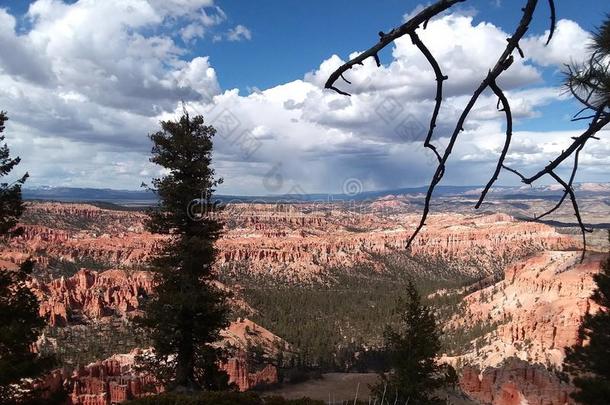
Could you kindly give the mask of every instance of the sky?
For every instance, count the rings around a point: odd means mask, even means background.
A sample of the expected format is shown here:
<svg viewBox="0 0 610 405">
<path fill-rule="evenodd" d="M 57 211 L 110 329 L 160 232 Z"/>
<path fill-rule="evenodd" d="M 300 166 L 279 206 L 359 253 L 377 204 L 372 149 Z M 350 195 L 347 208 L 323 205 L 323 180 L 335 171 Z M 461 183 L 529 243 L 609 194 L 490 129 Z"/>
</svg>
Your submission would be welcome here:
<svg viewBox="0 0 610 405">
<path fill-rule="evenodd" d="M 377 67 L 372 59 L 347 74 L 352 84 L 337 83 L 354 96 L 348 98 L 322 88 L 329 74 L 341 64 L 376 43 L 378 30 L 389 32 L 427 4 L 416 1 L 394 0 L 288 0 L 239 1 L 235 0 L 60 0 L 14 1 L 0 0 L 0 110 L 7 110 L 10 119 L 4 133 L 13 153 L 23 158 L 18 169 L 30 172 L 29 187 L 56 186 L 134 189 L 164 172 L 149 162 L 151 143 L 146 135 L 159 129 L 159 121 L 179 117 L 182 99 L 191 113 L 200 114 L 218 130 L 214 144 L 214 167 L 224 181 L 219 193 L 247 195 L 344 192 L 354 186 L 365 191 L 427 185 L 435 167 L 434 158 L 421 146 L 434 104 L 435 82 L 430 67 L 408 38 L 401 38 L 381 53 L 382 67 Z M 569 121 L 579 108 L 561 88 L 563 64 L 586 58 L 590 33 L 610 10 L 605 0 L 587 2 L 557 1 L 558 26 L 551 45 L 544 47 L 550 22 L 547 1 L 540 1 L 528 34 L 521 44 L 525 58 L 518 57 L 499 81 L 515 112 L 515 134 L 507 162 L 527 174 L 536 172 L 583 130 L 586 123 Z M 434 142 L 443 149 L 465 103 L 505 47 L 507 38 L 520 19 L 521 0 L 468 0 L 435 19 L 417 32 L 449 77 Z M 480 185 L 489 180 L 503 142 L 505 122 L 492 93 L 485 93 L 472 111 L 452 155 L 443 185 Z M 610 137 L 605 133 L 582 153 L 578 182 L 610 182 Z M 518 185 L 515 176 L 504 172 L 497 184 Z M 564 165 L 559 173 L 566 175 L 571 167 Z"/>
</svg>

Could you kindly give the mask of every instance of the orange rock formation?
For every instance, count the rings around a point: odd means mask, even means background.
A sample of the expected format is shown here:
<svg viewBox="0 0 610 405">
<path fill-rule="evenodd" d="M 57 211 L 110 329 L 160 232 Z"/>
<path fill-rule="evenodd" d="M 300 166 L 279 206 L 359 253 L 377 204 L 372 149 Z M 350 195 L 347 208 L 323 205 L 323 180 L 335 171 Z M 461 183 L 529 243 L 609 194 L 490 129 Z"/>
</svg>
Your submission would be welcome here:
<svg viewBox="0 0 610 405">
<path fill-rule="evenodd" d="M 501 405 L 520 405 L 524 404 L 535 405 L 558 405 L 575 404 L 569 395 L 574 390 L 568 384 L 561 382 L 559 378 L 540 366 L 534 366 L 519 359 L 511 359 L 500 368 L 487 368 L 482 373 L 476 368 L 468 367 L 463 370 L 460 385 L 464 392 L 477 401 L 484 404 Z"/>
<path fill-rule="evenodd" d="M 249 204 L 230 208 L 219 218 L 225 222 L 225 232 L 218 244 L 220 252 L 218 264 L 221 268 L 244 262 L 249 272 L 270 273 L 297 281 L 313 277 L 325 268 L 350 265 L 371 260 L 371 253 L 381 254 L 403 249 L 419 218 L 417 215 L 394 213 L 383 215 L 336 210 L 323 211 L 317 206 L 296 208 L 287 206 Z M 25 224 L 24 236 L 15 239 L 2 252 L 2 259 L 17 263 L 29 256 L 34 257 L 42 268 L 49 264 L 49 258 L 70 262 L 95 262 L 114 267 L 137 267 L 147 260 L 151 252 L 164 238 L 143 231 L 143 214 L 133 212 L 104 210 L 81 204 L 36 203 L 28 207 L 31 224 Z M 504 214 L 483 215 L 440 214 L 431 216 L 424 231 L 414 242 L 412 249 L 414 254 L 438 254 L 467 258 L 474 251 L 482 250 L 496 254 L 508 254 L 524 246 L 533 248 L 561 250 L 578 247 L 578 242 L 543 224 L 517 221 Z M 78 219 L 67 223 L 65 217 Z M 101 219 L 95 223 L 96 214 Z"/>
<path fill-rule="evenodd" d="M 477 322 L 498 323 L 498 328 L 482 338 L 484 343 L 478 350 L 463 356 L 463 360 L 482 366 L 496 366 L 508 357 L 515 356 L 527 360 L 552 366 L 560 366 L 563 360 L 565 347 L 580 343 L 578 336 L 578 330 L 585 314 L 596 310 L 595 304 L 589 299 L 595 286 L 591 276 L 600 270 L 601 255 L 590 255 L 584 262 L 580 264 L 580 252 L 567 252 L 547 251 L 533 256 L 508 267 L 503 281 L 467 296 L 464 300 L 466 311 L 454 320 L 458 327 L 467 327 Z"/>
<path fill-rule="evenodd" d="M 139 307 L 138 297 L 145 297 L 153 292 L 153 281 L 151 273 L 143 271 L 139 271 L 128 273 L 122 270 L 110 270 L 100 273 L 86 269 L 82 269 L 72 277 L 56 279 L 46 284 L 35 280 L 30 284 L 40 300 L 39 314 L 46 318 L 51 326 L 65 326 L 69 320 L 80 317 L 91 319 L 97 319 L 111 315 L 117 315 L 122 316 L 135 314 Z"/>
</svg>

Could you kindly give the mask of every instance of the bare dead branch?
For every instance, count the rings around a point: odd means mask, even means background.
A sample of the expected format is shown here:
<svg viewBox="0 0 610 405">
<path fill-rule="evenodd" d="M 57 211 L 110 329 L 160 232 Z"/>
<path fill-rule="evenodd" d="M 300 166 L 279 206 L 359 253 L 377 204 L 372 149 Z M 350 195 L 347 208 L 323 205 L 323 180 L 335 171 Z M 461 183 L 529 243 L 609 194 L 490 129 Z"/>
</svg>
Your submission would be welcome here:
<svg viewBox="0 0 610 405">
<path fill-rule="evenodd" d="M 426 8 L 408 21 L 397 28 L 392 29 L 390 32 L 381 36 L 379 42 L 372 47 L 355 58 L 347 62 L 330 75 L 324 87 L 333 90 L 343 95 L 348 95 L 348 93 L 341 91 L 333 85 L 340 77 L 344 73 L 349 70 L 355 65 L 359 64 L 362 65 L 364 60 L 370 57 L 374 58 L 378 61 L 378 55 L 380 51 L 390 44 L 396 39 L 413 32 L 422 24 L 458 3 L 466 1 L 464 0 L 441 0 Z"/>
<path fill-rule="evenodd" d="M 582 258 L 583 260 L 586 250 L 586 232 L 592 232 L 592 230 L 585 227 L 580 214 L 579 208 L 574 191 L 562 178 L 557 175 L 552 171 L 550 171 L 549 175 L 554 178 L 557 182 L 563 186 L 565 191 L 569 194 L 573 206 L 574 212 L 581 230 L 583 241 L 583 245 Z"/>
<path fill-rule="evenodd" d="M 339 94 L 346 96 L 350 96 L 352 95 L 339 89 L 333 86 L 332 86 L 329 88 L 335 91 Z"/>
<path fill-rule="evenodd" d="M 555 7 L 554 0 L 549 0 L 550 16 L 551 22 L 549 34 L 547 41 L 545 45 L 548 45 L 553 37 L 556 26 L 556 12 Z"/>
<path fill-rule="evenodd" d="M 436 148 L 431 142 L 431 141 L 442 102 L 443 81 L 448 79 L 447 75 L 443 75 L 442 71 L 437 61 L 415 32 L 411 32 L 410 36 L 413 43 L 423 54 L 431 66 L 435 74 L 437 84 L 435 100 L 435 105 L 429 126 L 428 132 L 424 142 L 424 146 L 432 150 L 435 154 L 439 162 L 441 161 L 441 157 Z"/>
<path fill-rule="evenodd" d="M 376 63 L 377 67 L 380 67 L 381 66 L 381 62 L 379 57 L 378 54 L 374 54 L 373 56 Z"/>
<path fill-rule="evenodd" d="M 534 176 L 523 178 L 523 182 L 526 184 L 531 184 L 545 175 L 550 173 L 566 159 L 574 153 L 577 149 L 583 145 L 610 122 L 610 115 L 602 115 L 602 110 L 599 110 L 588 129 L 579 136 L 575 138 L 573 143 L 543 169 L 538 172 Z"/>
<path fill-rule="evenodd" d="M 498 97 L 503 106 L 502 111 L 504 111 L 506 118 L 506 133 L 505 142 L 502 151 L 498 160 L 496 168 L 491 178 L 485 187 L 475 207 L 476 210 L 481 206 L 487 194 L 497 179 L 502 168 L 509 148 L 511 143 L 513 126 L 512 114 L 509 102 L 505 95 L 495 81 L 494 81 L 489 84 L 490 87 Z"/>
<path fill-rule="evenodd" d="M 519 54 L 522 59 L 525 58 L 525 55 L 523 51 L 520 47 L 518 43 L 517 43 L 515 47 Z"/>
<path fill-rule="evenodd" d="M 523 182 L 525 179 L 525 177 L 517 170 L 509 167 L 505 165 L 501 166 L 506 170 L 513 173 L 519 177 L 520 177 Z"/>
<path fill-rule="evenodd" d="M 580 116 L 580 114 L 581 114 L 589 109 L 589 107 L 584 107 L 575 114 L 574 115 L 572 119 L 574 119 Z"/>
<path fill-rule="evenodd" d="M 517 47 L 519 42 L 527 32 L 534 12 L 537 4 L 537 0 L 529 0 L 523 10 L 523 14 L 520 22 L 513 35 L 508 39 L 508 43 L 504 51 L 499 58 L 495 66 L 488 74 L 476 90 L 463 111 L 436 170 L 430 183 L 425 199 L 424 207 L 419 225 L 409 239 L 407 243 L 408 248 L 424 226 L 430 209 L 430 203 L 434 190 L 443 177 L 446 163 L 452 152 L 454 146 L 460 133 L 463 129 L 466 119 L 480 96 L 500 75 L 504 71 L 509 68 L 513 61 L 512 53 Z"/>
<path fill-rule="evenodd" d="M 574 122 L 578 121 L 591 119 L 595 118 L 595 115 L 590 115 L 592 116 L 576 117 L 572 118 L 571 121 Z"/>
<path fill-rule="evenodd" d="M 574 162 L 571 175 L 568 184 L 569 188 L 572 189 L 573 182 L 575 178 L 576 173 L 578 169 L 579 154 L 584 147 L 583 143 L 576 151 L 574 155 Z M 551 214 L 559 208 L 562 204 L 565 199 L 568 195 L 568 191 L 564 189 L 564 193 L 558 202 L 553 208 L 534 218 L 535 220 L 539 220 L 546 216 Z"/>
<path fill-rule="evenodd" d="M 507 39 L 507 45 L 495 64 L 474 92 L 461 114 L 451 135 L 447 146 L 441 156 L 435 146 L 431 143 L 443 99 L 443 82 L 448 79 L 443 73 L 437 61 L 415 31 L 422 25 L 424 30 L 431 19 L 456 4 L 466 0 L 439 0 L 416 15 L 407 22 L 387 33 L 379 32 L 379 42 L 371 48 L 344 64 L 329 76 L 324 88 L 332 89 L 340 94 L 350 95 L 334 86 L 339 77 L 349 84 L 352 84 L 342 75 L 356 65 L 363 65 L 363 61 L 371 56 L 380 67 L 379 52 L 392 42 L 405 35 L 409 35 L 413 43 L 425 57 L 434 72 L 437 85 L 436 89 L 435 104 L 424 145 L 435 153 L 438 163 L 428 187 L 420 222 L 406 244 L 408 249 L 424 226 L 429 214 L 431 199 L 436 187 L 444 177 L 447 162 L 469 115 L 477 101 L 486 89 L 490 88 L 498 98 L 497 108 L 505 113 L 506 125 L 505 141 L 493 174 L 483 190 L 475 208 L 480 207 L 503 169 L 516 174 L 523 183 L 530 185 L 544 175 L 549 175 L 564 188 L 564 193 L 560 200 L 552 209 L 535 218 L 539 219 L 550 214 L 559 208 L 565 199 L 569 196 L 580 228 L 583 234 L 583 249 L 586 249 L 585 233 L 589 231 L 582 221 L 577 201 L 572 186 L 578 167 L 579 154 L 589 139 L 599 139 L 594 136 L 610 122 L 610 113 L 605 111 L 610 103 L 599 107 L 591 100 L 595 92 L 600 92 L 594 77 L 585 76 L 581 78 L 568 66 L 568 90 L 585 107 L 574 116 L 574 120 L 591 119 L 589 128 L 579 136 L 573 138 L 573 143 L 544 168 L 531 177 L 527 177 L 517 170 L 504 164 L 512 140 L 513 122 L 512 112 L 508 99 L 497 83 L 497 79 L 511 66 L 514 60 L 513 54 L 516 50 L 521 57 L 525 57 L 519 43 L 528 31 L 539 0 L 528 0 L 522 11 L 522 17 L 512 36 Z M 553 171 L 570 155 L 574 155 L 574 163 L 569 181 L 567 183 Z M 554 0 L 548 0 L 551 23 L 546 45 L 550 43 L 556 29 L 556 12 Z M 589 62 L 591 71 L 599 70 L 607 72 L 609 67 L 601 66 L 594 53 Z M 596 115 L 580 117 L 586 110 L 592 110 Z M 584 97 L 578 92 L 580 88 L 591 89 Z"/>
</svg>

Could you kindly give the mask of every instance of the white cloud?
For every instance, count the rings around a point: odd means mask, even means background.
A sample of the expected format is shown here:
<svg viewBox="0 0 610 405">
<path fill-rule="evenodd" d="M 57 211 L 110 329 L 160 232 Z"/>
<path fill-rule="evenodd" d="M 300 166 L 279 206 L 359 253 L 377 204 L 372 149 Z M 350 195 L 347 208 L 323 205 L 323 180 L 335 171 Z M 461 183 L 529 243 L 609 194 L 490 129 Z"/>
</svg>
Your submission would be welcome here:
<svg viewBox="0 0 610 405">
<path fill-rule="evenodd" d="M 542 35 L 535 37 L 531 37 L 524 40 L 522 47 L 526 56 L 541 66 L 550 66 L 554 65 L 560 67 L 573 61 L 583 61 L 586 57 L 588 51 L 587 46 L 590 42 L 590 35 L 575 22 L 570 20 L 563 19 L 558 21 L 554 35 L 549 45 L 545 45 L 549 34 L 548 30 Z"/>
<path fill-rule="evenodd" d="M 30 39 L 24 36 L 18 36 L 15 31 L 16 23 L 15 18 L 0 7 L 0 48 L 2 51 L 0 54 L 0 69 L 13 77 L 44 84 L 48 84 L 52 79 L 53 75 L 37 52 Z"/>
<path fill-rule="evenodd" d="M 184 58 L 185 50 L 174 41 L 172 35 L 182 27 L 197 23 L 207 29 L 219 24 L 226 19 L 225 13 L 210 0 L 128 0 L 80 1 L 70 4 L 57 0 L 37 0 L 30 5 L 26 17 L 29 21 L 26 29 L 17 33 L 16 18 L 0 8 L 0 108 L 8 110 L 10 120 L 7 129 L 7 135 L 13 150 L 23 156 L 22 166 L 32 173 L 31 184 L 93 184 L 110 186 L 137 187 L 140 181 L 138 173 L 151 172 L 146 154 L 151 149 L 146 134 L 157 127 L 159 114 L 174 109 L 178 102 L 205 99 L 221 92 L 216 75 L 207 57 Z M 115 176 L 108 172 L 118 167 L 122 168 Z"/>
<path fill-rule="evenodd" d="M 173 118 L 182 111 L 178 101 L 185 100 L 191 111 L 203 113 L 207 121 L 217 127 L 214 158 L 218 174 L 226 179 L 222 192 L 259 194 L 270 193 L 340 191 L 345 178 L 358 177 L 368 190 L 427 183 L 435 166 L 431 155 L 421 144 L 434 103 L 435 81 L 427 62 L 407 38 L 396 41 L 390 62 L 379 69 L 371 59 L 346 74 L 353 84 L 336 83 L 354 95 L 348 98 L 322 89 L 329 74 L 343 62 L 336 54 L 321 62 L 319 68 L 294 81 L 244 96 L 236 90 L 221 90 L 213 64 L 207 56 L 189 57 L 183 46 L 199 38 L 251 39 L 251 32 L 240 24 L 228 32 L 214 29 L 227 21 L 226 14 L 211 1 L 91 0 L 67 4 L 57 0 L 37 0 L 28 10 L 31 25 L 25 33 L 16 34 L 15 17 L 0 9 L 0 108 L 9 109 L 8 139 L 14 151 L 22 155 L 24 168 L 31 172 L 31 184 L 135 188 L 158 170 L 148 162 L 149 143 L 146 134 L 156 129 L 160 119 Z M 449 77 L 434 142 L 442 148 L 468 98 L 505 46 L 507 33 L 489 23 L 474 24 L 471 16 L 445 15 L 430 22 L 427 30 L 418 32 Z M 483 183 L 503 141 L 503 114 L 496 110 L 496 97 L 486 92 L 472 111 L 447 172 L 446 184 Z M 557 89 L 544 87 L 538 57 L 517 58 L 500 82 L 513 106 L 516 122 L 539 116 L 541 107 L 560 99 Z M 573 133 L 525 133 L 517 131 L 509 159 L 530 169 L 550 158 L 552 152 L 564 146 Z M 579 46 L 582 37 L 567 35 L 577 31 L 567 21 L 558 24 L 557 38 L 566 49 Z M 610 170 L 608 159 L 592 150 L 583 153 L 583 162 L 595 162 L 598 172 L 582 170 L 596 180 L 602 167 Z M 529 39 L 527 54 L 535 54 L 540 38 Z M 559 55 L 562 49 L 546 48 L 541 51 Z M 7 50 L 13 51 L 14 59 L 3 58 Z M 609 148 L 606 137 L 598 148 Z"/>
<path fill-rule="evenodd" d="M 246 27 L 242 25 L 238 25 L 228 31 L 226 36 L 228 41 L 234 41 L 251 40 L 252 36 L 251 31 Z"/>
<path fill-rule="evenodd" d="M 205 32 L 204 26 L 200 24 L 196 23 L 191 23 L 181 29 L 180 34 L 184 42 L 188 42 L 194 39 L 203 37 Z"/>
<path fill-rule="evenodd" d="M 445 95 L 449 96 L 469 93 L 477 86 L 488 71 L 493 66 L 505 47 L 508 34 L 491 24 L 483 22 L 473 26 L 473 17 L 456 14 L 450 14 L 430 22 L 427 29 L 419 31 L 419 36 L 439 62 L 444 74 L 449 77 L 449 81 L 445 82 Z M 392 54 L 394 60 L 388 65 L 377 68 L 373 59 L 366 59 L 364 66 L 357 66 L 346 74 L 347 78 L 356 84 L 349 89 L 355 93 L 366 91 L 385 91 L 392 90 L 396 93 L 402 93 L 406 96 L 420 97 L 434 89 L 434 75 L 426 60 L 412 43 L 410 37 L 406 36 L 396 40 Z M 516 58 L 515 62 L 502 76 L 499 84 L 508 89 L 534 84 L 541 81 L 541 74 L 535 67 L 528 65 L 521 58 Z M 344 62 L 338 57 L 334 55 L 321 64 L 320 69 L 307 75 L 306 79 L 322 87 L 330 73 Z M 338 85 L 345 86 L 341 81 Z"/>
<path fill-rule="evenodd" d="M 403 15 L 403 22 L 405 22 L 413 18 L 431 4 L 429 3 L 425 3 L 427 4 L 417 4 L 410 12 Z"/>
<path fill-rule="evenodd" d="M 202 8 L 211 7 L 215 4 L 213 0 L 150 0 L 148 1 L 154 9 L 165 15 L 170 15 L 174 16 L 185 15 L 193 13 L 200 12 Z"/>
<path fill-rule="evenodd" d="M 191 15 L 192 22 L 180 29 L 180 35 L 183 41 L 188 43 L 196 39 L 203 38 L 206 33 L 212 28 L 221 24 L 226 20 L 226 15 L 220 7 L 216 7 L 210 12 L 202 8 L 196 16 Z"/>
</svg>

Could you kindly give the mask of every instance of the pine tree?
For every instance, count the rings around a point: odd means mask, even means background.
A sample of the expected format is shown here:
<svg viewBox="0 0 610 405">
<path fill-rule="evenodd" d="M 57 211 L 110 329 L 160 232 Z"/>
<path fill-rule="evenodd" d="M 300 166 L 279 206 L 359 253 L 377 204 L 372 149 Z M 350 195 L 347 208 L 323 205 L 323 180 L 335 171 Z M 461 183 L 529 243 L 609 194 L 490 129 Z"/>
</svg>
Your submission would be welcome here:
<svg viewBox="0 0 610 405">
<path fill-rule="evenodd" d="M 151 162 L 165 168 L 167 175 L 153 180 L 153 189 L 159 197 L 159 206 L 149 212 L 148 229 L 152 232 L 169 236 L 169 241 L 150 262 L 151 268 L 155 273 L 156 293 L 145 306 L 145 315 L 139 322 L 150 334 L 153 344 L 154 354 L 143 361 L 144 367 L 165 383 L 168 389 L 181 390 L 217 389 L 226 386 L 227 376 L 218 369 L 220 350 L 210 345 L 218 340 L 220 330 L 227 326 L 228 308 L 226 304 L 226 295 L 214 284 L 215 278 L 213 267 L 217 253 L 215 243 L 221 232 L 222 224 L 211 215 L 205 215 L 212 207 L 209 201 L 214 189 L 222 180 L 214 180 L 214 171 L 211 166 L 212 139 L 216 131 L 212 126 L 204 125 L 203 117 L 197 116 L 191 119 L 186 109 L 179 120 L 161 122 L 161 130 L 149 136 L 153 143 Z"/>
<path fill-rule="evenodd" d="M 593 277 L 597 286 L 592 297 L 593 301 L 601 307 L 600 311 L 594 315 L 587 314 L 584 319 L 579 331 L 579 336 L 584 345 L 576 345 L 566 350 L 566 356 L 563 369 L 574 377 L 574 383 L 579 390 L 573 394 L 574 399 L 584 404 L 607 404 L 610 397 L 610 256 L 602 265 L 601 272 Z M 569 66 L 566 79 L 566 84 L 574 96 L 584 101 L 585 105 L 603 112 L 610 104 L 610 67 L 608 62 L 610 58 L 610 15 L 607 15 L 605 21 L 593 35 L 593 40 L 590 46 L 591 55 L 585 64 Z"/>
<path fill-rule="evenodd" d="M 600 405 L 607 404 L 610 397 L 610 254 L 603 264 L 600 273 L 594 276 L 594 280 L 597 286 L 591 298 L 597 304 L 602 308 L 595 315 L 587 314 L 584 319 L 579 331 L 579 336 L 584 345 L 576 345 L 566 350 L 566 357 L 564 363 L 564 370 L 574 376 L 574 384 L 579 390 L 573 394 L 573 398 L 580 403 L 587 405 Z"/>
<path fill-rule="evenodd" d="M 21 187 L 29 177 L 27 173 L 11 184 L 4 182 L 0 184 L 0 236 L 12 236 L 15 232 L 14 227 L 17 225 L 18 221 L 24 210 L 24 205 L 21 196 Z M 0 149 L 0 177 L 7 176 L 20 162 L 20 157 L 10 158 L 10 152 L 8 145 L 4 144 Z M 5 111 L 0 111 L 0 134 L 3 134 L 5 127 L 5 123 L 8 119 Z M 0 135 L 0 143 L 6 138 Z"/>
<path fill-rule="evenodd" d="M 5 404 L 33 401 L 33 392 L 24 379 L 39 376 L 52 365 L 50 358 L 44 358 L 31 351 L 31 346 L 37 339 L 45 324 L 38 312 L 39 303 L 31 290 L 27 287 L 26 283 L 34 264 L 28 260 L 21 265 L 19 269 L 0 269 L 0 403 Z M 4 243 L 11 237 L 19 234 L 18 221 L 25 208 L 21 194 L 21 188 L 28 177 L 27 173 L 11 183 L 5 182 L 0 183 L 0 241 Z M 19 163 L 21 158 L 11 158 L 9 147 L 5 143 L 0 149 L 0 177 L 8 176 Z M 4 131 L 7 117 L 5 112 L 0 112 L 0 134 Z M 0 136 L 0 142 L 4 141 L 4 136 Z"/>
<path fill-rule="evenodd" d="M 565 75 L 565 84 L 567 88 L 584 106 L 588 107 L 592 110 L 599 110 L 603 112 L 610 107 L 610 65 L 609 61 L 610 55 L 610 14 L 607 14 L 605 20 L 597 30 L 592 33 L 592 40 L 589 46 L 590 56 L 582 63 L 574 63 L 568 66 Z"/>
<path fill-rule="evenodd" d="M 381 374 L 381 380 L 373 389 L 374 394 L 380 399 L 392 403 L 403 403 L 407 402 L 412 405 L 424 404 L 429 405 L 443 402 L 434 397 L 433 391 L 443 385 L 444 381 L 440 367 L 436 364 L 435 357 L 440 349 L 440 335 L 433 312 L 430 307 L 422 304 L 420 296 L 414 284 L 410 281 L 406 290 L 406 300 L 399 300 L 397 310 L 400 317 L 400 326 L 396 329 L 387 327 L 384 334 L 386 355 L 392 370 L 389 374 Z"/>
<path fill-rule="evenodd" d="M 455 390 L 457 386 L 459 383 L 459 375 L 458 375 L 456 370 L 452 365 L 448 364 L 444 366 L 445 370 L 445 381 L 448 387 L 449 387 L 454 390 Z"/>
</svg>

